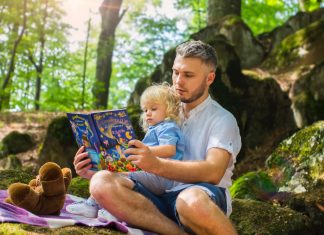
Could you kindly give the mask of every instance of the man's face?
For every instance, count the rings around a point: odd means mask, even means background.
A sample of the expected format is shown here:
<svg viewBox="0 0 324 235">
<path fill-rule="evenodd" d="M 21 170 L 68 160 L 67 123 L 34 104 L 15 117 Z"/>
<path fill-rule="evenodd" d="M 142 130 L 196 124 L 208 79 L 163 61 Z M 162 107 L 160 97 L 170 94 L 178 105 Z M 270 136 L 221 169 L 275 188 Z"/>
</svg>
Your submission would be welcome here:
<svg viewBox="0 0 324 235">
<path fill-rule="evenodd" d="M 213 81 L 215 76 L 213 71 L 198 58 L 185 58 L 180 56 L 176 56 L 172 69 L 173 71 L 172 77 L 173 83 L 177 92 L 180 96 L 181 101 L 184 103 L 192 103 L 197 102 L 197 105 L 208 96 L 208 90 L 209 86 Z"/>
</svg>

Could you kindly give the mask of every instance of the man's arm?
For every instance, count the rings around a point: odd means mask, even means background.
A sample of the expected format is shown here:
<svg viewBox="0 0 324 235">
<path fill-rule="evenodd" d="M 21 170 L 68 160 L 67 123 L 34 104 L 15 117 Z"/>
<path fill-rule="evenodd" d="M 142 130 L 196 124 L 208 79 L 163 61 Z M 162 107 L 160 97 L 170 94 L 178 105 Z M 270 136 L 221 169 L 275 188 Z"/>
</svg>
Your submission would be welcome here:
<svg viewBox="0 0 324 235">
<path fill-rule="evenodd" d="M 152 173 L 174 180 L 182 182 L 190 183 L 199 182 L 206 182 L 214 184 L 218 184 L 222 178 L 225 172 L 231 158 L 230 153 L 223 149 L 217 148 L 213 148 L 209 149 L 206 156 L 206 160 L 202 161 L 179 161 L 167 159 L 162 159 L 157 157 L 153 155 L 149 148 L 141 142 L 136 140 L 129 143 L 137 147 L 125 151 L 125 153 L 129 154 L 128 160 L 130 160 L 139 167 L 144 170 L 148 172 Z"/>
<path fill-rule="evenodd" d="M 159 146 L 150 146 L 149 148 L 153 155 L 156 156 L 164 158 L 169 158 L 173 157 L 176 153 L 176 146 L 174 145 L 161 145 Z"/>
</svg>

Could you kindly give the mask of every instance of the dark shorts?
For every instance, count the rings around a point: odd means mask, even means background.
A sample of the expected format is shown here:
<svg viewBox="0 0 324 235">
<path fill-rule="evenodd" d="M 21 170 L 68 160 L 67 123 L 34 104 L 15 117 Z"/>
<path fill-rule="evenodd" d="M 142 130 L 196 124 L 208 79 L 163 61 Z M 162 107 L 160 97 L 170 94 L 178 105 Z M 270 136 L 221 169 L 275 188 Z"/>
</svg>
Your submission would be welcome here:
<svg viewBox="0 0 324 235">
<path fill-rule="evenodd" d="M 169 218 L 177 223 L 182 226 L 179 220 L 176 209 L 176 200 L 179 193 L 188 188 L 193 187 L 198 187 L 205 191 L 209 196 L 214 203 L 226 214 L 227 208 L 226 200 L 225 189 L 208 183 L 187 184 L 186 187 L 179 190 L 168 192 L 160 195 L 156 195 L 152 193 L 147 189 L 140 183 L 134 180 L 135 185 L 133 190 L 140 193 L 153 202 L 153 203 L 160 211 L 162 213 Z"/>
</svg>

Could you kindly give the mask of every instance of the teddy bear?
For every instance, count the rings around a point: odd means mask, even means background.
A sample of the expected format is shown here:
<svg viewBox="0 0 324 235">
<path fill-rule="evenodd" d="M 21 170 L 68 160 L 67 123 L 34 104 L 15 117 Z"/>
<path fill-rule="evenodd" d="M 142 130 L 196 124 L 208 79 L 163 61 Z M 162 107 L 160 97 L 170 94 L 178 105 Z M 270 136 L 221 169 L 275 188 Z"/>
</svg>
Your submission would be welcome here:
<svg viewBox="0 0 324 235">
<path fill-rule="evenodd" d="M 72 178 L 72 174 L 70 168 L 65 168 L 61 169 L 60 166 L 53 162 L 46 162 L 39 170 L 39 175 L 34 179 L 30 181 L 28 185 L 21 183 L 14 183 L 9 186 L 8 191 L 8 196 L 5 201 L 12 204 L 25 209 L 37 215 L 59 215 L 61 210 L 64 205 L 67 189 L 70 183 Z"/>
</svg>

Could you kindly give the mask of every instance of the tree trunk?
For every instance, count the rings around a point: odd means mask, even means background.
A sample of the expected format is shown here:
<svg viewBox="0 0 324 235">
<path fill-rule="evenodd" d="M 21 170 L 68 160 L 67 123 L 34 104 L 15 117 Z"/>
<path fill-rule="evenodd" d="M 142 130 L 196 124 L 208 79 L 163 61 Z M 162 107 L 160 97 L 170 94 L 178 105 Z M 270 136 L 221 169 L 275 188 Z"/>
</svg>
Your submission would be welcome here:
<svg viewBox="0 0 324 235">
<path fill-rule="evenodd" d="M 43 17 L 40 32 L 39 41 L 40 39 L 40 55 L 38 59 L 38 65 L 36 62 L 32 54 L 29 51 L 29 59 L 35 67 L 37 75 L 36 76 L 36 86 L 35 90 L 36 90 L 35 94 L 34 105 L 36 111 L 40 110 L 40 105 L 41 85 L 41 80 L 43 71 L 44 55 L 45 43 L 46 39 L 45 38 L 45 33 L 46 35 L 45 29 L 47 21 L 48 13 L 48 0 L 46 0 L 44 4 L 45 4 Z"/>
<path fill-rule="evenodd" d="M 241 0 L 208 0 L 207 17 L 207 25 L 211 25 L 215 23 L 220 19 L 225 16 L 231 14 L 235 14 L 239 16 L 241 16 Z"/>
<path fill-rule="evenodd" d="M 27 0 L 23 1 L 23 19 L 22 28 L 17 38 L 14 42 L 13 49 L 12 48 L 7 74 L 6 72 L 5 78 L 1 87 L 0 94 L 0 111 L 4 108 L 9 108 L 10 96 L 10 92 L 6 91 L 6 90 L 9 86 L 12 77 L 14 73 L 15 67 L 15 62 L 18 46 L 20 43 L 24 34 L 26 28 L 27 18 L 26 11 L 27 13 Z M 18 29 L 18 25 L 16 25 L 17 27 Z"/>
<path fill-rule="evenodd" d="M 85 46 L 84 59 L 83 69 L 82 86 L 82 91 L 81 104 L 82 110 L 84 109 L 85 105 L 85 88 L 87 64 L 88 45 L 90 33 L 91 27 L 91 18 L 89 18 L 88 23 L 87 34 Z"/>
<path fill-rule="evenodd" d="M 121 15 L 119 14 L 122 2 L 122 0 L 104 0 L 100 7 L 101 21 L 101 33 L 99 39 L 97 50 L 96 80 L 93 89 L 93 93 L 95 101 L 95 107 L 98 109 L 102 108 L 106 108 L 108 104 L 109 91 L 110 79 L 112 71 L 112 61 L 114 45 L 115 37 L 115 30 L 119 23 L 125 12 L 124 10 Z"/>
</svg>

